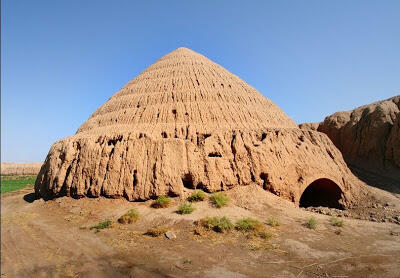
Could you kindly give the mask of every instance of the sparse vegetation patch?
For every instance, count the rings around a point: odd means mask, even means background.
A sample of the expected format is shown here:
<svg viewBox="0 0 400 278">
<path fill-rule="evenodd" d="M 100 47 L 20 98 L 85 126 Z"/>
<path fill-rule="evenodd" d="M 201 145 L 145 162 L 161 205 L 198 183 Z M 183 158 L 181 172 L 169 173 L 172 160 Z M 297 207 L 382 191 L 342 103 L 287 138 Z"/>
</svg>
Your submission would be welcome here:
<svg viewBox="0 0 400 278">
<path fill-rule="evenodd" d="M 118 221 L 119 223 L 124 224 L 130 224 L 136 222 L 139 218 L 139 214 L 135 208 L 131 209 L 126 213 L 119 218 Z"/>
<path fill-rule="evenodd" d="M 204 218 L 199 221 L 199 226 L 203 227 L 208 230 L 213 230 L 213 231 L 221 233 L 228 232 L 234 228 L 232 221 L 228 218 L 224 216 L 222 217 L 208 217 Z"/>
<path fill-rule="evenodd" d="M 236 224 L 235 228 L 240 231 L 253 231 L 262 225 L 259 221 L 250 217 L 246 218 L 239 219 L 236 223 Z"/>
<path fill-rule="evenodd" d="M 247 232 L 249 237 L 254 236 L 256 236 L 265 239 L 269 238 L 273 235 L 272 234 L 268 232 L 263 224 L 259 221 L 250 217 L 246 218 L 243 218 L 238 220 L 235 227 L 238 231 Z"/>
<path fill-rule="evenodd" d="M 341 227 L 345 226 L 344 225 L 344 223 L 343 219 L 340 219 L 334 216 L 332 217 L 331 217 L 330 221 L 332 226 Z"/>
<path fill-rule="evenodd" d="M 312 217 L 308 219 L 305 225 L 306 225 L 307 228 L 312 229 L 316 229 L 317 224 L 317 220 L 313 217 Z"/>
<path fill-rule="evenodd" d="M 276 217 L 269 217 L 266 222 L 266 224 L 272 227 L 280 226 L 281 222 L 280 224 L 279 218 L 278 220 Z"/>
<path fill-rule="evenodd" d="M 265 227 L 264 230 L 258 231 L 257 231 L 256 235 L 261 238 L 263 239 L 267 239 L 272 237 L 272 233 L 269 232 L 265 230 Z"/>
<path fill-rule="evenodd" d="M 185 202 L 183 203 L 179 206 L 177 213 L 178 212 L 180 214 L 191 214 L 195 209 L 195 207 L 190 203 Z"/>
<path fill-rule="evenodd" d="M 229 203 L 230 199 L 226 194 L 222 193 L 215 193 L 211 195 L 210 198 L 211 203 L 217 207 L 218 208 L 220 208 L 227 205 Z"/>
<path fill-rule="evenodd" d="M 169 206 L 172 200 L 170 197 L 161 195 L 163 196 L 158 196 L 158 198 L 152 203 L 152 207 L 155 208 L 165 208 Z"/>
<path fill-rule="evenodd" d="M 206 194 L 202 191 L 195 191 L 195 192 L 191 194 L 192 195 L 188 197 L 188 201 L 191 202 L 197 202 L 205 200 L 206 196 Z"/>
<path fill-rule="evenodd" d="M 157 226 L 152 228 L 151 228 L 146 231 L 145 235 L 153 237 L 158 237 L 162 235 L 168 231 L 169 230 L 165 227 L 161 226 Z"/>
<path fill-rule="evenodd" d="M 99 230 L 105 229 L 111 227 L 112 223 L 112 221 L 110 220 L 105 220 L 107 221 L 99 222 L 97 225 L 90 227 L 90 231 L 91 230 L 95 229 L 97 234 L 98 231 L 99 232 L 101 231 Z"/>
</svg>

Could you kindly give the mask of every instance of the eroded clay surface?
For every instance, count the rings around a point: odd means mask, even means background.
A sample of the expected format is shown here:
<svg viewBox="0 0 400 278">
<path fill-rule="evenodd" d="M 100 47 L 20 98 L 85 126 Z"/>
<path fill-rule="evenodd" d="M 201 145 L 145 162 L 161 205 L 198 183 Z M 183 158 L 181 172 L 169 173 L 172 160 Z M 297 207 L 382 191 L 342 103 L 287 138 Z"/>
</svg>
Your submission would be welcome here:
<svg viewBox="0 0 400 278">
<path fill-rule="evenodd" d="M 144 200 L 161 195 L 180 195 L 184 188 L 197 188 L 212 192 L 255 183 L 274 194 L 297 203 L 303 190 L 313 181 L 320 178 L 330 178 L 344 191 L 343 203 L 350 204 L 357 194 L 357 180 L 348 169 L 340 153 L 325 134 L 314 131 L 303 131 L 277 106 L 239 78 L 203 56 L 185 48 L 179 48 L 159 60 L 130 82 L 114 95 L 102 106 L 80 127 L 75 135 L 56 142 L 51 148 L 36 182 L 35 189 L 38 195 L 49 198 L 65 195 L 76 197 L 97 197 L 101 195 L 109 197 L 124 197 L 130 200 Z"/>
</svg>

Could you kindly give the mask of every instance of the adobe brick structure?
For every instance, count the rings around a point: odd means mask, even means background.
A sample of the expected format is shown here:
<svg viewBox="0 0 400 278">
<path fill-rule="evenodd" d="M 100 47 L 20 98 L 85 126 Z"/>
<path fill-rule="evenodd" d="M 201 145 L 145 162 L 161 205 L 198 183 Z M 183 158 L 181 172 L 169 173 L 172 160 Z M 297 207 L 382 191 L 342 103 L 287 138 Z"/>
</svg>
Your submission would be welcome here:
<svg viewBox="0 0 400 278">
<path fill-rule="evenodd" d="M 114 198 L 124 197 L 129 200 L 146 200 L 161 195 L 180 196 L 185 188 L 196 189 L 213 192 L 255 183 L 267 190 L 297 204 L 312 205 L 313 195 L 318 204 L 336 207 L 348 206 L 354 201 L 358 193 L 357 179 L 353 176 L 343 160 L 342 155 L 325 134 L 310 130 L 301 130 L 279 107 L 241 79 L 200 54 L 185 48 L 178 48 L 157 61 L 117 92 L 84 123 L 73 136 L 61 140 L 53 144 L 36 181 L 35 190 L 37 195 L 48 199 L 65 195 L 77 198 L 104 196 Z"/>
</svg>

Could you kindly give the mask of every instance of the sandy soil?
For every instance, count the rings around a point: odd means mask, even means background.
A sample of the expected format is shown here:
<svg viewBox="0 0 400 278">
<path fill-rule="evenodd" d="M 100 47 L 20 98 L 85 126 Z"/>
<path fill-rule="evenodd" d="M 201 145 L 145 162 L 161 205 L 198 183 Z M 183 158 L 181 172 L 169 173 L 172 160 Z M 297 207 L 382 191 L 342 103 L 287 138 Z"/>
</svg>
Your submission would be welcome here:
<svg viewBox="0 0 400 278">
<path fill-rule="evenodd" d="M 129 202 L 124 199 L 73 199 L 65 197 L 50 201 L 34 200 L 31 188 L 2 195 L 1 240 L 1 277 L 400 277 L 400 225 L 389 223 L 380 223 L 344 217 L 345 224 L 343 228 L 333 227 L 329 221 L 330 217 L 303 210 L 255 186 L 247 186 L 226 192 L 233 200 L 228 207 L 217 209 L 206 201 L 195 204 L 197 209 L 190 215 L 180 215 L 175 212 L 180 201 L 175 197 L 173 206 L 163 209 L 150 208 L 151 202 Z M 234 220 L 247 215 L 264 221 L 272 215 L 280 219 L 281 226 L 267 229 L 274 235 L 270 239 L 250 238 L 239 232 L 224 234 L 208 232 L 200 236 L 193 233 L 195 220 L 212 215 L 228 216 Z M 141 218 L 134 224 L 123 225 L 118 223 L 97 233 L 88 228 L 106 219 L 115 220 L 130 208 L 137 208 Z M 163 236 L 153 238 L 142 234 L 149 228 L 162 224 L 177 235 L 177 239 L 170 240 Z M 303 225 L 311 215 L 318 220 L 317 230 L 311 230 Z"/>
</svg>

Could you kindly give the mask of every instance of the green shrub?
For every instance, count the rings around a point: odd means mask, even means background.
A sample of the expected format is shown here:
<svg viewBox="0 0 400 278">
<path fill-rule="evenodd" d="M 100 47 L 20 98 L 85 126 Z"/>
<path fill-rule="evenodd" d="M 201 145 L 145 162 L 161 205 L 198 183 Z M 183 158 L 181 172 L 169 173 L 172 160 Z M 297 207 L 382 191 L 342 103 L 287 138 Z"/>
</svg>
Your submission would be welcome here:
<svg viewBox="0 0 400 278">
<path fill-rule="evenodd" d="M 158 196 L 158 198 L 152 203 L 152 207 L 155 208 L 165 208 L 169 206 L 172 200 L 170 197 L 161 195 L 163 196 Z"/>
<path fill-rule="evenodd" d="M 191 214 L 195 209 L 195 207 L 190 203 L 185 202 L 181 204 L 177 212 L 180 214 Z"/>
<path fill-rule="evenodd" d="M 274 217 L 269 217 L 266 222 L 266 224 L 272 227 L 280 226 L 280 223 L 279 219 L 278 219 Z"/>
<path fill-rule="evenodd" d="M 144 234 L 152 237 L 157 237 L 162 235 L 168 231 L 168 229 L 162 226 L 158 226 L 148 229 L 146 233 Z"/>
<path fill-rule="evenodd" d="M 215 193 L 211 195 L 210 198 L 211 203 L 215 205 L 218 208 L 220 208 L 227 205 L 228 204 L 230 200 L 228 196 L 226 194 L 222 193 Z"/>
<path fill-rule="evenodd" d="M 118 221 L 119 223 L 124 224 L 129 224 L 133 223 L 137 221 L 139 217 L 139 214 L 135 208 L 131 209 L 126 213 L 119 218 Z"/>
<path fill-rule="evenodd" d="M 306 226 L 310 229 L 316 229 L 317 224 L 317 220 L 313 217 L 312 217 L 308 219 L 306 223 Z"/>
<path fill-rule="evenodd" d="M 105 220 L 107 221 L 99 222 L 97 225 L 90 227 L 90 231 L 91 230 L 95 229 L 96 231 L 96 233 L 103 229 L 105 229 L 111 227 L 112 223 L 112 221 L 110 220 Z"/>
<path fill-rule="evenodd" d="M 213 231 L 222 233 L 227 232 L 233 229 L 234 226 L 230 219 L 224 216 L 220 218 L 216 217 L 211 217 L 213 218 L 208 217 L 204 218 L 199 221 L 199 224 L 203 227 L 209 230 L 215 230 Z"/>
<path fill-rule="evenodd" d="M 248 232 L 249 231 L 253 231 L 257 229 L 262 225 L 258 220 L 248 217 L 249 218 L 245 218 L 239 219 L 236 223 L 236 229 L 240 231 L 244 231 Z"/>
<path fill-rule="evenodd" d="M 343 219 L 340 219 L 334 216 L 332 217 L 331 217 L 330 221 L 332 226 L 341 227 L 345 226 L 344 225 L 344 223 Z"/>
<path fill-rule="evenodd" d="M 188 201 L 191 202 L 197 202 L 205 200 L 206 196 L 206 194 L 202 191 L 195 191 L 195 192 L 191 194 L 192 195 L 188 197 Z"/>
</svg>

